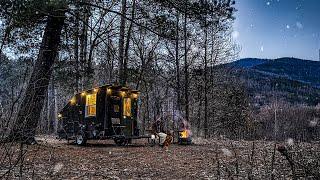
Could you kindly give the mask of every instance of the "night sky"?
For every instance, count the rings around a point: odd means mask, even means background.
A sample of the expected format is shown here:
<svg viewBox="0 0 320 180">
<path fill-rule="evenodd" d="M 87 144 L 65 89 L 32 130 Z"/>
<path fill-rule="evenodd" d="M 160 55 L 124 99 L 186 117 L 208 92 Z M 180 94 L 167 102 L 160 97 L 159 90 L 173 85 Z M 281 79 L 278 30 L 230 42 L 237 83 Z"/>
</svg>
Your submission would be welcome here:
<svg viewBox="0 0 320 180">
<path fill-rule="evenodd" d="M 240 54 L 240 58 L 252 57 L 273 59 L 280 57 L 294 57 L 311 60 L 319 60 L 320 38 L 320 0 L 236 0 L 236 7 L 238 11 L 236 14 L 236 20 L 234 26 L 233 38 L 240 45 L 242 49 Z"/>
</svg>

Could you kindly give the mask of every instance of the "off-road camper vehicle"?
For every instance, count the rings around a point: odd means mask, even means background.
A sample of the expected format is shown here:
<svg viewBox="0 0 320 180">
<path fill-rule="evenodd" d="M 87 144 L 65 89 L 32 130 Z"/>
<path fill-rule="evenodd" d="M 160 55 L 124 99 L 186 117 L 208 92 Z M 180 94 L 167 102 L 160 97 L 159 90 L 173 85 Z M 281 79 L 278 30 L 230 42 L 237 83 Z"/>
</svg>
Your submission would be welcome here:
<svg viewBox="0 0 320 180">
<path fill-rule="evenodd" d="M 129 142 L 133 139 L 142 138 L 149 138 L 149 136 L 139 136 L 139 130 L 137 124 L 138 98 L 139 92 L 122 86 L 107 85 L 84 91 L 73 96 L 64 108 L 58 114 L 59 121 L 58 126 L 58 134 L 60 138 L 64 138 L 70 140 L 75 140 L 76 144 L 83 145 L 90 139 L 114 139 L 115 143 L 119 145 L 123 145 Z"/>
</svg>

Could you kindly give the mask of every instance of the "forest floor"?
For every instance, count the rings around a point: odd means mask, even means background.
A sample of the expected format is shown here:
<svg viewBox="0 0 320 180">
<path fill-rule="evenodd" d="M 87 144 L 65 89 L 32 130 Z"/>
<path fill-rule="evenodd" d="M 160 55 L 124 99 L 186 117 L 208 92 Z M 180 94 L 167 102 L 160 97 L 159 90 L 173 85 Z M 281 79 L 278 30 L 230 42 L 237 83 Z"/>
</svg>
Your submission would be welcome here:
<svg viewBox="0 0 320 180">
<path fill-rule="evenodd" d="M 88 145 L 84 147 L 69 144 L 63 140 L 59 141 L 53 137 L 47 136 L 43 136 L 38 139 L 39 144 L 30 146 L 24 148 L 26 153 L 23 162 L 22 169 L 19 161 L 16 167 L 4 176 L 9 179 L 14 178 L 18 178 L 21 171 L 24 179 L 250 179 L 271 179 L 272 175 L 276 179 L 293 179 L 292 171 L 288 162 L 278 151 L 274 151 L 275 143 L 264 141 L 243 141 L 194 139 L 194 144 L 190 145 L 182 145 L 174 144 L 170 146 L 168 152 L 157 145 L 152 147 L 147 144 L 147 140 L 135 140 L 132 145 L 124 146 L 117 146 L 111 141 L 88 141 Z M 320 143 L 295 143 L 290 141 L 286 143 L 294 163 L 295 172 L 295 176 L 305 180 L 307 175 L 310 179 L 316 179 L 310 174 L 320 172 Z M 8 170 L 9 164 L 7 160 L 0 162 L 0 177 Z M 10 149 L 19 156 L 19 145 L 13 145 Z M 4 152 L 2 148 L 1 156 L 4 157 Z M 13 164 L 16 157 L 11 159 Z"/>
</svg>

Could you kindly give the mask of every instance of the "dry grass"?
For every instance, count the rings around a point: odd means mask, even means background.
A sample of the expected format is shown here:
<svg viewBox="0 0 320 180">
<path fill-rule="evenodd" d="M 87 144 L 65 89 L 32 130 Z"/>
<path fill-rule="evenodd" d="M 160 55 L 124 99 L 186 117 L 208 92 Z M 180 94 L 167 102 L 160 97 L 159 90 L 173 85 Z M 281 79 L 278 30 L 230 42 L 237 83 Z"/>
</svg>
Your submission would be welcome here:
<svg viewBox="0 0 320 180">
<path fill-rule="evenodd" d="M 270 179 L 273 172 L 275 179 L 292 179 L 292 172 L 288 163 L 280 153 L 276 151 L 274 161 L 274 167 L 272 170 L 272 159 L 274 147 L 274 142 L 254 141 L 254 148 L 252 148 L 253 142 L 247 141 L 213 140 L 194 139 L 195 144 L 188 146 L 184 146 L 175 144 L 169 147 L 169 151 L 166 151 L 158 146 L 151 147 L 146 144 L 146 140 L 136 140 L 133 145 L 122 147 L 114 145 L 113 141 L 89 141 L 89 145 L 85 147 L 79 147 L 68 143 L 64 141 L 59 141 L 52 137 L 40 137 L 38 145 L 28 146 L 23 165 L 23 178 L 30 179 L 250 179 Z M 315 143 L 291 143 L 289 149 L 294 161 L 316 172 L 319 172 L 320 156 L 320 145 Z M 5 176 L 10 179 L 13 178 L 19 178 L 19 173 L 20 167 L 18 166 Z M 8 157 L 5 161 L 1 162 L 0 176 L 8 169 Z M 301 174 L 301 179 L 306 179 L 306 174 L 301 170 L 304 169 L 297 164 L 296 174 Z M 19 156 L 19 145 L 12 146 L 14 154 L 13 160 Z"/>
</svg>

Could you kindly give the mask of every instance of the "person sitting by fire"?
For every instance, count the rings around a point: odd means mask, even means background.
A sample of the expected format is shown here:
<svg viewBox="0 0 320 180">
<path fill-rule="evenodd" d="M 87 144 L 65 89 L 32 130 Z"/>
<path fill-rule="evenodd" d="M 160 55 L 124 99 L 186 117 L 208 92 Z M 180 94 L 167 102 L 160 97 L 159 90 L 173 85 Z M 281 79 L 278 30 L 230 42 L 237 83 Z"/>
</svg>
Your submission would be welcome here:
<svg viewBox="0 0 320 180">
<path fill-rule="evenodd" d="M 159 137 L 158 133 L 159 133 L 162 131 L 160 130 L 164 128 L 160 126 L 162 126 L 161 119 L 159 118 L 157 119 L 155 119 L 157 120 L 153 122 L 151 126 L 151 134 L 152 132 L 151 138 L 151 142 L 154 146 L 156 143 L 156 139 L 158 136 L 160 140 L 160 136 L 162 135 L 161 133 Z"/>
<path fill-rule="evenodd" d="M 160 119 L 162 118 L 160 118 L 156 119 L 156 121 L 152 124 L 152 128 L 153 134 L 159 133 L 160 132 L 164 132 L 164 125 L 162 120 Z"/>
<path fill-rule="evenodd" d="M 173 137 L 171 132 L 164 133 L 164 127 L 163 123 L 159 117 L 152 125 L 152 133 L 153 135 L 151 137 L 152 142 L 154 145 L 157 137 L 159 138 L 159 145 L 163 147 L 167 150 L 169 146 L 172 142 L 173 141 Z"/>
</svg>

